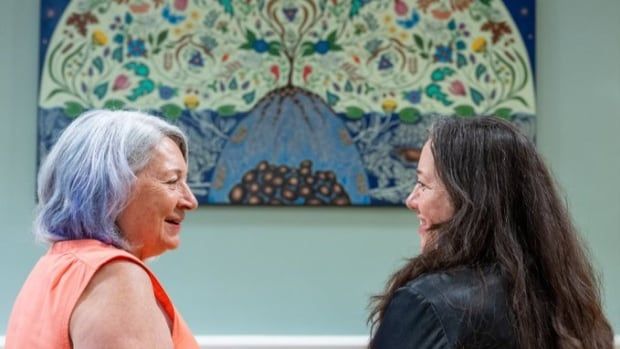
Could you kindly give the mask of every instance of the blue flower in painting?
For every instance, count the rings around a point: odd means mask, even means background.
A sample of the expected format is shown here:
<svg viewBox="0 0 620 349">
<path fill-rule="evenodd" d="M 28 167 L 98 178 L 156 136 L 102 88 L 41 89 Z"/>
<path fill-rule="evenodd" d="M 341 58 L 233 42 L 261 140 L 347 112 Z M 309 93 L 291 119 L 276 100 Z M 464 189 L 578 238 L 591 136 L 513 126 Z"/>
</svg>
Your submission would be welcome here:
<svg viewBox="0 0 620 349">
<path fill-rule="evenodd" d="M 269 45 L 266 41 L 262 39 L 257 39 L 259 40 L 254 41 L 253 46 L 254 50 L 259 53 L 263 53 L 268 51 L 269 47 Z"/>
<path fill-rule="evenodd" d="M 204 65 L 204 61 L 202 56 L 200 52 L 196 51 L 195 51 L 190 58 L 189 62 L 187 62 L 191 65 L 198 67 L 203 67 Z"/>
<path fill-rule="evenodd" d="M 414 90 L 408 91 L 403 93 L 403 98 L 407 100 L 413 104 L 417 104 L 420 103 L 422 96 L 421 90 L 417 89 L 419 90 Z"/>
<path fill-rule="evenodd" d="M 177 90 L 174 88 L 164 85 L 160 85 L 158 89 L 159 95 L 159 97 L 163 100 L 168 100 L 177 95 Z"/>
<path fill-rule="evenodd" d="M 315 52 L 322 55 L 326 54 L 329 50 L 330 46 L 328 41 L 324 40 L 321 40 L 316 43 L 315 42 L 314 48 Z"/>
<path fill-rule="evenodd" d="M 124 36 L 121 34 L 117 34 L 113 37 L 113 41 L 118 44 L 122 44 L 124 40 Z"/>
<path fill-rule="evenodd" d="M 181 15 L 176 15 L 173 10 L 172 12 L 169 5 L 167 5 L 163 8 L 162 12 L 162 16 L 165 20 L 174 25 L 178 24 L 185 20 L 187 16 Z"/>
<path fill-rule="evenodd" d="M 456 28 L 456 22 L 453 20 L 451 20 L 448 24 L 448 29 L 451 30 L 455 30 Z"/>
<path fill-rule="evenodd" d="M 378 69 L 380 70 L 384 70 L 389 69 L 393 67 L 393 63 L 391 62 L 390 58 L 385 55 L 382 55 L 380 58 L 378 65 Z"/>
<path fill-rule="evenodd" d="M 130 24 L 133 22 L 133 17 L 130 13 L 126 13 L 125 16 L 125 23 Z"/>
<path fill-rule="evenodd" d="M 131 56 L 135 57 L 144 56 L 146 52 L 145 45 L 144 41 L 140 39 L 133 39 L 128 42 L 127 46 L 128 50 L 128 55 Z"/>
<path fill-rule="evenodd" d="M 415 27 L 419 22 L 420 21 L 420 17 L 419 13 L 415 10 L 413 10 L 413 11 L 410 18 L 409 19 L 401 20 L 397 20 L 397 24 L 406 29 L 411 29 Z"/>
<path fill-rule="evenodd" d="M 456 47 L 458 50 L 462 50 L 466 48 L 466 43 L 461 40 L 460 40 L 456 42 Z"/>
<path fill-rule="evenodd" d="M 444 45 L 439 45 L 436 47 L 436 51 L 434 55 L 434 59 L 436 62 L 451 63 L 452 61 L 452 51 L 451 47 Z"/>
</svg>

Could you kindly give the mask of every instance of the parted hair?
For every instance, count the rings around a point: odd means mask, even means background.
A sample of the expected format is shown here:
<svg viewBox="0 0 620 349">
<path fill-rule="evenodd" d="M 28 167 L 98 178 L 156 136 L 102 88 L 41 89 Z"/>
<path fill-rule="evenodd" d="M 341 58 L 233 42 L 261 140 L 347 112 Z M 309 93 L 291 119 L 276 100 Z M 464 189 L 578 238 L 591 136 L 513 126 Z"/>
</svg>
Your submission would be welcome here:
<svg viewBox="0 0 620 349">
<path fill-rule="evenodd" d="M 127 204 L 136 180 L 136 176 L 148 163 L 152 155 L 152 150 L 164 137 L 168 137 L 178 145 L 186 161 L 188 152 L 186 137 L 180 129 L 157 117 L 136 111 L 91 110 L 81 115 L 65 129 L 41 165 L 38 176 L 38 202 L 34 230 L 35 238 L 50 243 L 64 240 L 93 239 L 122 248 L 128 247 L 116 224 L 116 219 Z"/>
<path fill-rule="evenodd" d="M 599 285 L 585 249 L 547 167 L 532 142 L 519 132 L 512 124 L 493 117 L 467 118 L 442 118 L 431 127 L 429 139 L 437 173 L 447 190 L 455 210 L 453 217 L 447 221 L 434 227 L 434 231 L 421 254 L 407 260 L 404 266 L 391 276 L 383 293 L 372 298 L 370 320 L 372 332 L 379 326 L 391 299 L 397 290 L 411 280 L 423 274 L 464 266 L 479 269 L 486 265 L 498 265 L 509 295 L 508 303 L 512 310 L 514 329 L 520 348 L 574 349 L 611 349 L 613 344 L 613 332 L 602 310 Z"/>
</svg>

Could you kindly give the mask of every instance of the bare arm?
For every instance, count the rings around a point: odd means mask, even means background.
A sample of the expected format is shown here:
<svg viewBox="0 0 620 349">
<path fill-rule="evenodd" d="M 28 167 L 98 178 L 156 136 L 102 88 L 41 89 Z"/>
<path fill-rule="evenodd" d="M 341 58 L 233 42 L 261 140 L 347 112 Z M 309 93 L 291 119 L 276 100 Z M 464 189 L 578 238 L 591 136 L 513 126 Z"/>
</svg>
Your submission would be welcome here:
<svg viewBox="0 0 620 349">
<path fill-rule="evenodd" d="M 169 349 L 173 347 L 170 328 L 167 323 L 167 318 L 159 307 L 155 298 L 150 280 L 147 274 L 140 266 L 127 261 L 119 260 L 105 265 L 96 273 L 77 303 L 70 320 L 70 334 L 74 349 L 89 348 L 97 349 L 108 348 L 116 348 L 121 349 L 128 348 Z"/>
</svg>

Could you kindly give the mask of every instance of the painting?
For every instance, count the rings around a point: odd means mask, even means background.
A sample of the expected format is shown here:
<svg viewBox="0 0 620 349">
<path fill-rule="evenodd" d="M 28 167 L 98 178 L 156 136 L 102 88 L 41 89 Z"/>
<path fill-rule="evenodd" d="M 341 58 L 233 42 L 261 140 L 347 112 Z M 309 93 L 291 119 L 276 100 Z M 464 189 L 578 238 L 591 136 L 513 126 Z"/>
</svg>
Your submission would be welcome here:
<svg viewBox="0 0 620 349">
<path fill-rule="evenodd" d="M 190 148 L 188 183 L 201 204 L 225 205 L 400 206 L 415 182 L 417 161 L 430 124 L 439 117 L 473 117 L 489 114 L 515 122 L 530 138 L 535 138 L 534 49 L 535 0 L 506 1 L 494 0 L 71 0 L 41 0 L 40 85 L 38 107 L 38 160 L 42 161 L 62 130 L 85 110 L 97 108 L 142 110 L 159 116 L 180 127 L 189 137 Z"/>
</svg>

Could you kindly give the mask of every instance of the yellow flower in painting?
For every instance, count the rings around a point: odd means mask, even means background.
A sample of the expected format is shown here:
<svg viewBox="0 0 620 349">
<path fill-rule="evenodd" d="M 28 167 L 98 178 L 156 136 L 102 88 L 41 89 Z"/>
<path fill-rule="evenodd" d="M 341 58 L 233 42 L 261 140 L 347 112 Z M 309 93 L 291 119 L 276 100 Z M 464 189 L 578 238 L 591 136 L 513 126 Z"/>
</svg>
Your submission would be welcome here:
<svg viewBox="0 0 620 349">
<path fill-rule="evenodd" d="M 97 30 L 99 29 L 93 31 L 92 36 L 92 40 L 94 44 L 102 46 L 106 45 L 108 42 L 108 38 L 106 34 L 101 30 Z"/>
<path fill-rule="evenodd" d="M 391 98 L 387 98 L 389 99 L 385 99 L 382 103 L 382 110 L 383 108 L 384 112 L 389 113 L 393 112 L 396 109 L 397 105 L 397 101 Z"/>
<path fill-rule="evenodd" d="M 198 97 L 195 95 L 186 95 L 183 100 L 185 106 L 189 109 L 196 109 L 200 103 Z"/>
<path fill-rule="evenodd" d="M 480 36 L 473 40 L 471 47 L 472 51 L 477 52 L 477 53 L 485 51 L 486 49 L 487 42 L 485 38 Z"/>
<path fill-rule="evenodd" d="M 195 10 L 190 13 L 190 16 L 193 21 L 194 20 L 199 20 L 200 18 L 200 13 L 197 11 Z"/>
<path fill-rule="evenodd" d="M 384 24 L 391 24 L 393 20 L 393 17 L 391 15 L 387 15 L 383 17 L 383 20 Z"/>
</svg>

